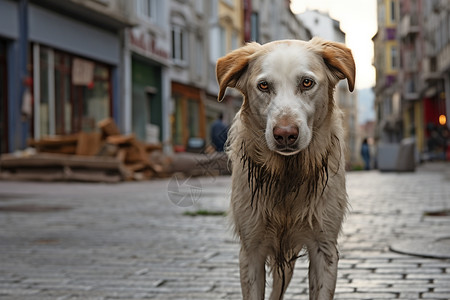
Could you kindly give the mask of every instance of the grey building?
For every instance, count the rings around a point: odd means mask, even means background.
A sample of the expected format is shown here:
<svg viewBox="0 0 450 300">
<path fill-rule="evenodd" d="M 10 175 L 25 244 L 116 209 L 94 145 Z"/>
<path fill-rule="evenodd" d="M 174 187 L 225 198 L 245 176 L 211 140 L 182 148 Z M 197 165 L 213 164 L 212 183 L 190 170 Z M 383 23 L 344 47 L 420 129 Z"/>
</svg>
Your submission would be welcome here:
<svg viewBox="0 0 450 300">
<path fill-rule="evenodd" d="M 51 0 L 35 1 L 19 0 L 0 0 L 0 67 L 1 79 L 0 90 L 1 122 L 1 152 L 9 152 L 25 148 L 27 139 L 49 135 L 74 133 L 81 130 L 90 131 L 96 129 L 96 122 L 106 117 L 113 117 L 117 123 L 121 123 L 121 92 L 120 75 L 123 69 L 121 53 L 122 36 L 124 28 L 130 26 L 126 16 L 126 1 L 115 0 L 105 1 L 61 1 Z"/>
</svg>

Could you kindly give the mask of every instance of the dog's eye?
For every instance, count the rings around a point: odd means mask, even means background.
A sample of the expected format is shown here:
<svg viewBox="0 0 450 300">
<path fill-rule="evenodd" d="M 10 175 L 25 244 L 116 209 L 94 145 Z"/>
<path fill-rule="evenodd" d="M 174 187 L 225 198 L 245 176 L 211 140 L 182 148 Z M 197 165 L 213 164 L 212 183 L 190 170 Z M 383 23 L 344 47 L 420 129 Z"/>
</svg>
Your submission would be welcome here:
<svg viewBox="0 0 450 300">
<path fill-rule="evenodd" d="M 267 81 L 262 81 L 257 84 L 258 89 L 263 92 L 268 92 L 269 90 L 269 85 Z"/>
<path fill-rule="evenodd" d="M 300 87 L 304 90 L 310 89 L 314 85 L 314 81 L 312 79 L 306 78 L 302 80 L 301 85 Z"/>
</svg>

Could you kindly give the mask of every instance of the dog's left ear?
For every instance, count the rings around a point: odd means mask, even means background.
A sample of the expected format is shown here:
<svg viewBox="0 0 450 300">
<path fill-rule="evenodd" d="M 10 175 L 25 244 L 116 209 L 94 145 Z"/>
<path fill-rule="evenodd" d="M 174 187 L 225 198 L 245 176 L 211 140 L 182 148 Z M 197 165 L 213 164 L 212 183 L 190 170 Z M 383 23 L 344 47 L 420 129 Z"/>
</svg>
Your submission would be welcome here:
<svg viewBox="0 0 450 300">
<path fill-rule="evenodd" d="M 252 55 L 260 49 L 261 45 L 254 42 L 246 45 L 231 52 L 225 56 L 218 59 L 216 66 L 216 74 L 219 85 L 219 89 L 218 102 L 222 101 L 227 87 L 239 88 L 237 85 L 239 79 L 246 70 Z"/>
<path fill-rule="evenodd" d="M 350 91 L 352 92 L 354 90 L 356 71 L 355 63 L 352 54 L 351 50 L 341 43 L 326 41 L 319 38 L 314 38 L 310 41 L 313 45 L 317 45 L 321 50 L 321 54 L 327 66 L 335 76 L 339 79 L 347 79 Z"/>
</svg>

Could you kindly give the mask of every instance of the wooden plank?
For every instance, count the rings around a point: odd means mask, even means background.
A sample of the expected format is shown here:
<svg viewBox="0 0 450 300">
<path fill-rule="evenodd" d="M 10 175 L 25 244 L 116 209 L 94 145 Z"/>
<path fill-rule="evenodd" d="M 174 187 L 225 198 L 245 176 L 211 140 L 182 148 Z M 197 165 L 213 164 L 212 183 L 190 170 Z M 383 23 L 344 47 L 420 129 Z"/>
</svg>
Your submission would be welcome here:
<svg viewBox="0 0 450 300">
<path fill-rule="evenodd" d="M 3 180 L 17 180 L 21 181 L 23 180 L 44 181 L 60 181 L 64 180 L 64 174 L 63 170 L 44 171 L 41 169 L 25 169 L 16 172 L 2 171 L 0 174 L 0 178 Z"/>
<path fill-rule="evenodd" d="M 118 128 L 113 119 L 114 118 L 107 118 L 98 122 L 98 126 L 102 131 L 105 136 L 118 135 L 120 135 L 120 132 Z"/>
<path fill-rule="evenodd" d="M 99 152 L 101 145 L 101 134 L 96 132 L 89 133 L 81 132 L 78 136 L 78 140 L 76 149 L 75 154 L 78 155 L 87 156 L 91 156 L 95 155 Z"/>
<path fill-rule="evenodd" d="M 40 153 L 35 155 L 27 157 L 19 157 L 9 154 L 5 154 L 0 157 L 0 166 L 3 168 L 34 167 L 57 166 L 82 167 L 96 169 L 118 169 L 120 166 L 120 161 L 113 157 L 83 156 L 70 155 L 58 154 Z"/>
<path fill-rule="evenodd" d="M 107 137 L 106 142 L 110 144 L 120 145 L 125 144 L 129 144 L 135 139 L 135 135 L 133 134 L 129 134 L 131 135 L 112 135 Z"/>
<path fill-rule="evenodd" d="M 145 146 L 145 150 L 148 152 L 156 151 L 158 150 L 162 151 L 162 144 L 146 144 Z"/>
<path fill-rule="evenodd" d="M 122 181 L 122 175 L 119 173 L 115 173 L 111 174 L 107 172 L 99 170 L 78 170 L 66 169 L 47 171 L 43 169 L 33 168 L 35 169 L 20 169 L 15 172 L 11 172 L 5 171 L 0 173 L 0 178 L 4 180 L 22 180 L 45 181 L 72 181 L 95 182 L 101 182 L 114 183 Z"/>
<path fill-rule="evenodd" d="M 28 143 L 30 146 L 39 147 L 48 147 L 65 145 L 70 144 L 76 144 L 78 140 L 78 132 L 77 134 L 65 135 L 60 135 L 48 136 L 44 137 L 37 141 L 32 139 L 29 140 Z"/>
<path fill-rule="evenodd" d="M 127 149 L 125 148 L 120 148 L 117 153 L 116 155 L 116 159 L 121 162 L 124 163 L 126 158 L 127 153 Z"/>
<path fill-rule="evenodd" d="M 38 152 L 41 153 L 46 153 L 65 154 L 75 154 L 77 148 L 75 144 L 71 145 L 67 145 L 51 146 L 50 147 L 46 146 L 45 147 L 41 146 L 37 147 Z"/>
<path fill-rule="evenodd" d="M 68 180 L 72 181 L 95 182 L 99 182 L 114 183 L 119 182 L 123 179 L 119 173 L 113 174 L 106 173 L 106 172 L 90 170 L 72 170 L 71 172 L 65 175 L 65 179 Z"/>
<path fill-rule="evenodd" d="M 124 167 L 133 172 L 140 170 L 142 170 L 146 168 L 148 166 L 144 163 L 140 162 L 137 163 L 127 164 L 124 165 Z"/>
</svg>

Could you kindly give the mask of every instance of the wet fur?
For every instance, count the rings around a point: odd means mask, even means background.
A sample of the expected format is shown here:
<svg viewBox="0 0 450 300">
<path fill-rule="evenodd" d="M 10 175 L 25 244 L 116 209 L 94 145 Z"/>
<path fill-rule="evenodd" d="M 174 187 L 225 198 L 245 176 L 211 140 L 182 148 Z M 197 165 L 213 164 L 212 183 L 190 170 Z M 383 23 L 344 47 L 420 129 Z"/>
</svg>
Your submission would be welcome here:
<svg viewBox="0 0 450 300">
<path fill-rule="evenodd" d="M 339 79 L 347 78 L 352 91 L 354 83 L 354 63 L 350 53 L 343 45 L 316 39 L 302 45 L 324 60 L 319 60 L 318 67 L 325 69 L 328 85 L 323 93 L 328 97 L 326 104 L 326 112 L 312 129 L 312 139 L 308 146 L 297 154 L 290 156 L 283 156 L 269 149 L 265 136 L 265 122 L 264 115 L 256 113 L 249 102 L 258 100 L 248 87 L 254 75 L 260 71 L 265 55 L 281 42 L 276 42 L 263 46 L 253 43 L 235 51 L 218 61 L 217 74 L 220 87 L 219 99 L 223 98 L 226 87 L 234 87 L 242 92 L 244 99 L 241 110 L 237 113 L 229 133 L 227 152 L 232 163 L 232 187 L 231 214 L 236 232 L 241 242 L 240 263 L 241 285 L 244 299 L 263 299 L 265 284 L 265 264 L 269 264 L 274 281 L 271 299 L 282 299 L 293 272 L 295 262 L 302 249 L 306 249 L 310 260 L 309 282 L 310 286 L 310 299 L 332 299 L 334 294 L 338 262 L 337 239 L 347 207 L 347 197 L 345 188 L 344 157 L 344 138 L 342 126 L 342 115 L 333 98 L 333 89 Z"/>
</svg>

